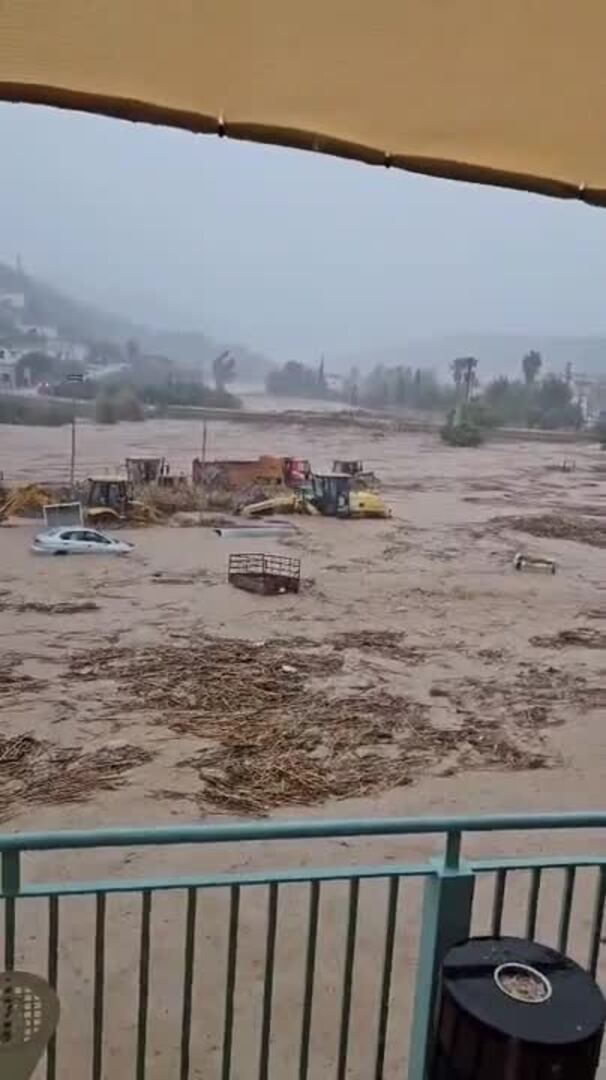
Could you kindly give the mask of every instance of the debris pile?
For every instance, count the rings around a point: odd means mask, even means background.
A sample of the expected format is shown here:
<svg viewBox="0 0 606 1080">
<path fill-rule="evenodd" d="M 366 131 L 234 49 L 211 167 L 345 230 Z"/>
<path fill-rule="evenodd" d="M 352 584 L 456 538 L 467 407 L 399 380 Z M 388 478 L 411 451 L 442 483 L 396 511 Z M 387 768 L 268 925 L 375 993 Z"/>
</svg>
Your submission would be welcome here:
<svg viewBox="0 0 606 1080">
<path fill-rule="evenodd" d="M 306 651 L 293 657 L 291 648 L 274 645 L 271 641 L 258 644 L 237 639 L 207 639 L 186 649 L 178 645 L 150 646 L 138 650 L 110 648 L 89 651 L 71 657 L 68 677 L 88 681 L 113 678 L 120 684 L 121 690 L 147 710 L 163 710 L 163 721 L 178 731 L 193 731 L 206 735 L 208 722 L 226 716 L 254 718 L 275 708 L 285 708 L 304 693 L 306 676 L 331 674 L 342 668 L 342 657 L 328 654 L 324 650 Z"/>
<path fill-rule="evenodd" d="M 55 501 L 55 496 L 36 484 L 32 484 L 13 489 L 4 502 L 0 507 L 0 523 L 12 516 L 35 517 L 41 517 L 45 506 Z"/>
<path fill-rule="evenodd" d="M 377 691 L 353 697 L 331 699 L 318 694 L 294 705 L 288 714 L 276 710 L 254 725 L 240 718 L 215 730 L 216 745 L 203 748 L 183 764 L 195 768 L 203 785 L 197 799 L 202 810 L 210 808 L 239 813 L 261 815 L 276 807 L 298 804 L 307 806 L 333 799 L 360 797 L 406 785 L 441 759 L 450 757 L 452 774 L 464 767 L 541 768 L 549 762 L 545 754 L 522 749 L 499 731 L 497 723 L 466 721 L 448 730 L 430 725 L 424 705 Z"/>
<path fill-rule="evenodd" d="M 602 607 L 587 609 L 583 612 L 584 617 L 591 619 L 602 620 L 606 619 L 606 606 Z"/>
<path fill-rule="evenodd" d="M 334 648 L 338 650 L 356 649 L 365 652 L 375 653 L 385 656 L 416 663 L 424 660 L 424 654 L 419 648 L 412 646 L 407 646 L 404 642 L 406 636 L 404 632 L 385 630 L 340 631 L 330 636 L 330 641 Z"/>
<path fill-rule="evenodd" d="M 543 514 L 534 516 L 510 516 L 493 518 L 489 524 L 500 529 L 509 529 L 527 533 L 533 536 L 574 541 L 597 547 L 606 547 L 606 522 L 585 518 L 580 515 Z"/>
<path fill-rule="evenodd" d="M 44 685 L 43 681 L 32 677 L 18 670 L 21 664 L 21 657 L 5 655 L 0 661 L 0 698 L 5 695 L 12 695 L 19 692 L 36 690 Z"/>
<path fill-rule="evenodd" d="M 337 648 L 333 638 L 323 643 L 287 644 L 282 640 L 253 643 L 239 640 L 210 638 L 193 647 L 149 646 L 137 650 L 112 648 L 76 655 L 70 660 L 69 679 L 91 681 L 113 679 L 123 709 L 140 709 L 148 719 L 200 740 L 200 749 L 181 763 L 195 769 L 201 782 L 200 790 L 191 792 L 201 809 L 260 815 L 276 807 L 298 804 L 311 805 L 335 798 L 356 797 L 406 784 L 446 758 L 453 773 L 464 767 L 535 768 L 549 765 L 549 758 L 523 729 L 505 728 L 501 717 L 485 720 L 485 711 L 456 710 L 448 727 L 432 724 L 427 705 L 375 689 L 339 696 L 338 682 L 327 688 L 327 677 L 339 674 L 343 664 L 343 643 Z M 382 641 L 388 648 L 400 642 L 400 634 Z"/>
<path fill-rule="evenodd" d="M 55 603 L 40 601 L 28 601 L 30 600 L 5 605 L 18 612 L 33 612 L 62 615 L 99 610 L 99 605 L 96 601 L 90 600 L 57 602 Z"/>
<path fill-rule="evenodd" d="M 91 798 L 99 790 L 114 791 L 124 782 L 125 774 L 135 767 L 146 763 L 153 757 L 147 749 L 121 742 L 110 743 L 91 751 L 85 751 L 79 748 L 52 746 L 28 733 L 10 737 L 0 736 L 0 776 L 2 783 L 0 794 L 0 817 L 7 817 L 17 804 L 30 805 L 80 802 Z"/>
<path fill-rule="evenodd" d="M 606 688 L 590 685 L 583 676 L 571 674 L 552 665 L 540 666 L 529 663 L 521 663 L 512 679 L 503 681 L 468 678 L 447 683 L 432 689 L 432 696 L 445 697 L 454 705 L 459 716 L 471 719 L 489 715 L 492 722 L 499 724 L 502 731 L 519 746 L 523 745 L 527 733 L 541 741 L 541 729 L 564 720 L 564 714 L 556 711 L 572 704 L 586 708 L 597 707 L 606 703 Z"/>
<path fill-rule="evenodd" d="M 151 574 L 151 580 L 153 584 L 172 585 L 190 585 L 202 582 L 209 584 L 215 584 L 219 578 L 204 568 L 200 569 L 197 568 L 190 571 L 176 571 L 172 573 L 165 571 L 156 571 Z"/>
<path fill-rule="evenodd" d="M 551 635 L 537 635 L 530 638 L 530 643 L 535 646 L 559 648 L 574 646 L 596 649 L 606 649 L 606 631 L 588 627 L 586 628 L 579 628 L 565 629 Z"/>
<path fill-rule="evenodd" d="M 142 488 L 138 492 L 141 501 L 150 511 L 160 516 L 164 515 L 170 516 L 176 513 L 202 511 L 207 504 L 201 492 L 189 485 L 172 488 L 149 485 Z"/>
</svg>

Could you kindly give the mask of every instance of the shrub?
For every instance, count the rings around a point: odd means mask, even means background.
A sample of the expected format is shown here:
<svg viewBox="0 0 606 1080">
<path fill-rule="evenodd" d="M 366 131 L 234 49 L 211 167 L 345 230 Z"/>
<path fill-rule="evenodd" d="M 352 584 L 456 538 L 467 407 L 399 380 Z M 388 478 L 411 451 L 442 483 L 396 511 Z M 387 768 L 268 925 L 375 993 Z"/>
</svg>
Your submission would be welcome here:
<svg viewBox="0 0 606 1080">
<path fill-rule="evenodd" d="M 122 387 L 118 389 L 109 388 L 100 392 L 95 401 L 95 419 L 98 424 L 114 424 L 121 420 L 132 421 L 142 421 L 145 415 L 143 406 L 132 389 L 128 387 Z"/>
<path fill-rule="evenodd" d="M 142 421 L 145 417 L 145 411 L 141 402 L 132 389 L 128 387 L 124 387 L 117 392 L 115 399 L 118 417 L 119 420 Z"/>
<path fill-rule="evenodd" d="M 475 424 L 467 420 L 462 420 L 457 423 L 447 422 L 441 429 L 440 434 L 442 441 L 451 446 L 460 447 L 476 447 L 482 444 L 484 440 L 482 430 Z"/>
<path fill-rule="evenodd" d="M 582 425 L 583 418 L 582 413 L 578 404 L 572 402 L 564 405 L 546 409 L 539 414 L 536 426 L 544 430 L 554 430 L 568 428 L 574 428 L 579 429 Z"/>
<path fill-rule="evenodd" d="M 158 415 L 165 414 L 167 406 L 187 406 L 232 409 L 240 408 L 242 404 L 239 398 L 225 389 L 215 389 L 198 382 L 182 381 L 175 381 L 170 383 L 160 384 L 144 384 L 137 388 L 141 399 L 146 403 L 156 406 Z"/>
<path fill-rule="evenodd" d="M 72 418 L 72 407 L 61 402 L 56 402 L 46 399 L 12 396 L 0 397 L 0 424 L 13 424 L 37 426 L 59 426 L 70 423 Z"/>
<path fill-rule="evenodd" d="M 321 399 L 330 400 L 336 398 L 336 394 L 328 387 L 324 373 L 323 361 L 318 370 L 296 361 L 289 361 L 282 366 L 271 371 L 266 378 L 266 389 L 268 393 L 277 396 L 289 396 L 307 399 Z"/>
<path fill-rule="evenodd" d="M 117 415 L 115 402 L 115 398 L 105 392 L 98 395 L 95 401 L 95 421 L 100 424 L 113 424 L 117 422 Z"/>
<path fill-rule="evenodd" d="M 503 425 L 504 419 L 494 407 L 482 400 L 475 399 L 464 405 L 463 415 L 463 419 L 473 426 L 485 429 L 493 429 Z"/>
</svg>

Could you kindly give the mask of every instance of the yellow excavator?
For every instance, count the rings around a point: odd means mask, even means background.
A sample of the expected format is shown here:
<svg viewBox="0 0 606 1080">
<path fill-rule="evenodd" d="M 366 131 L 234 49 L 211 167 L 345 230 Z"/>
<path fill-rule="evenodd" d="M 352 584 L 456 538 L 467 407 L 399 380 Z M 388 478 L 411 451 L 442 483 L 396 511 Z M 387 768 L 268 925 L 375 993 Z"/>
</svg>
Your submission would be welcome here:
<svg viewBox="0 0 606 1080">
<path fill-rule="evenodd" d="M 390 516 L 390 512 L 381 496 L 372 490 L 357 489 L 353 477 L 348 473 L 331 472 L 323 474 L 313 473 L 311 493 L 308 497 L 320 513 L 326 516 L 365 518 L 385 518 Z"/>
<path fill-rule="evenodd" d="M 380 495 L 372 490 L 356 490 L 351 474 L 333 472 L 324 474 L 314 473 L 311 477 L 309 487 L 251 504 L 243 509 L 242 514 L 247 517 L 263 516 L 278 513 L 320 514 L 326 516 L 349 518 L 386 518 L 390 516 L 390 512 Z"/>
<path fill-rule="evenodd" d="M 122 476 L 103 475 L 89 477 L 86 504 L 84 511 L 87 522 L 99 526 L 129 522 L 139 524 L 151 524 L 163 521 L 163 516 L 153 507 L 133 498 L 132 483 Z"/>
</svg>

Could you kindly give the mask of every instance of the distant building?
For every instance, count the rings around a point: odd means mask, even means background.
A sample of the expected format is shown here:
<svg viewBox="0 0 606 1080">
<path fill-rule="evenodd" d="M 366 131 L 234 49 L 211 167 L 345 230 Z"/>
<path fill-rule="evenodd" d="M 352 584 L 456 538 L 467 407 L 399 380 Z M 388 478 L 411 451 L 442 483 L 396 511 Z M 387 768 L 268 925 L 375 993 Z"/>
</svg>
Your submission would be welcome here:
<svg viewBox="0 0 606 1080">
<path fill-rule="evenodd" d="M 0 347 L 0 391 L 12 391 L 17 388 L 16 367 L 21 355 L 18 350 L 14 350 L 4 347 Z"/>
<path fill-rule="evenodd" d="M 85 364 L 88 360 L 90 350 L 88 345 L 84 343 L 67 341 L 59 339 L 57 343 L 61 348 L 62 352 L 62 359 L 81 365 Z"/>
<path fill-rule="evenodd" d="M 87 362 L 89 354 L 89 347 L 86 343 L 69 341 L 59 337 L 57 328 L 38 325 L 21 325 L 18 331 L 12 335 L 14 345 L 18 347 L 22 354 L 28 352 L 43 353 L 55 360 L 73 363 L 79 367 Z"/>
<path fill-rule="evenodd" d="M 581 408 L 584 421 L 590 424 L 596 422 L 599 416 L 606 408 L 606 375 L 580 375 L 574 374 L 573 379 L 574 398 Z"/>
<path fill-rule="evenodd" d="M 25 308 L 25 294 L 22 292 L 15 292 L 0 289 L 0 308 L 10 309 L 13 312 L 22 312 Z"/>
<path fill-rule="evenodd" d="M 24 334 L 47 340 L 57 340 L 59 336 L 58 328 L 50 325 L 26 323 L 21 322 L 19 328 L 20 332 Z"/>
</svg>

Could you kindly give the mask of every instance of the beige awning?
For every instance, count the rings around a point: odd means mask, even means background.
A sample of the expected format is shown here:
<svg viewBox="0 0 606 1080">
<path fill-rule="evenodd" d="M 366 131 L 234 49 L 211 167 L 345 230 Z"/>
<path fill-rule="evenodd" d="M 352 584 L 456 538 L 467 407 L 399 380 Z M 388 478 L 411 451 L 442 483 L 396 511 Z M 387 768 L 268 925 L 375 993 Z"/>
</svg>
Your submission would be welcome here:
<svg viewBox="0 0 606 1080">
<path fill-rule="evenodd" d="M 438 175 L 482 181 L 606 203 L 606 60 L 606 0 L 298 0 L 72 0 L 0 0 L 0 97 L 80 109 L 246 139 L 290 145 Z"/>
</svg>

